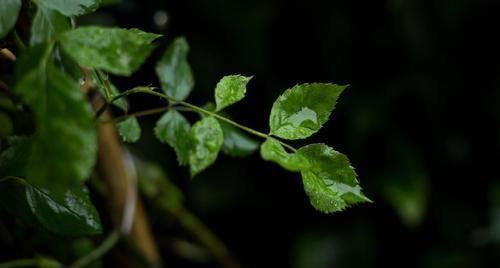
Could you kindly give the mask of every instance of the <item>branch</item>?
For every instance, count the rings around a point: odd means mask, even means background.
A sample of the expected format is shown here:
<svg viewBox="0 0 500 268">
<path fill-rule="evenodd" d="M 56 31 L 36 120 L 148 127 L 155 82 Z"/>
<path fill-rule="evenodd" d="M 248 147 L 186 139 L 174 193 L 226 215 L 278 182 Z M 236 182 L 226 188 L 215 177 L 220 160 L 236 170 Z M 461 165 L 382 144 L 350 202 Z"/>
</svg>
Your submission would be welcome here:
<svg viewBox="0 0 500 268">
<path fill-rule="evenodd" d="M 122 220 L 125 213 L 123 209 L 126 205 L 130 197 L 135 195 L 136 187 L 131 175 L 128 171 L 123 149 L 114 125 L 110 124 L 98 124 L 98 146 L 97 169 L 98 174 L 106 186 L 109 193 L 109 211 L 111 215 L 111 219 L 116 228 L 122 229 Z M 153 266 L 161 266 L 161 260 L 156 246 L 153 237 L 141 200 L 138 197 L 134 203 L 135 211 L 133 215 L 131 228 L 129 238 L 139 253 Z M 104 102 L 100 96 L 97 96 L 92 103 L 95 109 L 102 106 Z M 102 116 L 104 120 L 111 120 L 111 116 L 109 112 L 103 112 Z M 135 264 L 130 261 L 126 261 L 128 267 L 138 267 L 140 264 Z"/>
</svg>

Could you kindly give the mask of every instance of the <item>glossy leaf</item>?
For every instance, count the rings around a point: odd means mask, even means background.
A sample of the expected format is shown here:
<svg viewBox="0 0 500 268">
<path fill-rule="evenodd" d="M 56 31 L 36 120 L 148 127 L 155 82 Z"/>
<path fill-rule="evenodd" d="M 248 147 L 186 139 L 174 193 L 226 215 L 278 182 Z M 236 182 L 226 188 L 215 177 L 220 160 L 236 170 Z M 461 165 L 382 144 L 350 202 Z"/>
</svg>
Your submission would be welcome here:
<svg viewBox="0 0 500 268">
<path fill-rule="evenodd" d="M 16 66 L 16 72 L 17 82 L 15 90 L 29 106 L 33 112 L 36 125 L 36 131 L 32 139 L 31 155 L 26 164 L 27 168 L 26 175 L 29 182 L 34 185 L 51 191 L 51 194 L 59 195 L 70 186 L 80 185 L 89 176 L 95 161 L 97 148 L 96 141 L 95 124 L 90 106 L 80 89 L 79 84 L 57 69 L 49 57 L 50 49 L 45 46 L 36 46 L 28 49 L 21 55 Z"/>
<path fill-rule="evenodd" d="M 277 163 L 282 167 L 290 171 L 297 172 L 307 168 L 308 164 L 307 160 L 301 155 L 294 153 L 288 153 L 285 149 L 277 140 L 273 139 L 268 139 L 263 143 L 261 144 L 260 151 L 261 156 L 264 160 L 271 161 Z"/>
<path fill-rule="evenodd" d="M 85 14 L 91 12 L 95 11 L 98 7 L 100 0 L 38 0 L 37 3 L 42 7 L 59 11 L 59 12 L 68 17 L 71 16 L 76 16 Z"/>
<path fill-rule="evenodd" d="M 48 194 L 42 190 L 29 184 L 22 179 L 12 178 L 0 179 L 0 203 L 13 213 L 20 216 L 21 219 L 36 219 L 39 223 L 52 232 L 63 235 L 72 236 L 88 235 L 102 233 L 101 225 L 99 215 L 90 201 L 87 189 L 83 186 L 65 189 L 63 201 L 57 201 Z"/>
<path fill-rule="evenodd" d="M 156 66 L 156 73 L 161 83 L 161 87 L 166 94 L 178 100 L 185 100 L 194 86 L 194 82 L 192 72 L 189 64 L 187 60 L 187 56 L 189 51 L 189 46 L 185 38 L 180 37 L 175 39 L 165 52 Z"/>
<path fill-rule="evenodd" d="M 137 119 L 135 116 L 131 116 L 126 119 L 118 123 L 117 126 L 118 131 L 124 142 L 127 142 L 132 143 L 136 142 L 140 139 L 141 133 L 141 129 Z"/>
<path fill-rule="evenodd" d="M 64 32 L 70 30 L 70 25 L 69 20 L 57 11 L 56 10 L 48 9 L 42 6 L 37 9 L 37 11 L 32 24 L 31 33 L 30 45 L 34 45 L 46 42 L 55 39 L 56 34 Z"/>
<path fill-rule="evenodd" d="M 224 139 L 222 130 L 218 121 L 212 117 L 206 117 L 195 123 L 189 132 L 190 143 L 189 158 L 190 171 L 192 178 L 194 176 L 215 162 L 222 145 Z"/>
<path fill-rule="evenodd" d="M 242 157 L 247 156 L 251 154 L 259 147 L 259 143 L 251 138 L 240 130 L 234 126 L 227 123 L 219 120 L 220 125 L 223 132 L 224 140 L 222 146 L 222 151 L 226 154 L 232 156 L 238 157 Z"/>
<path fill-rule="evenodd" d="M 350 205 L 363 202 L 371 202 L 361 191 L 361 187 L 358 185 L 357 176 L 347 157 L 324 144 L 313 144 L 300 148 L 296 153 L 303 156 L 309 162 L 309 167 L 301 171 L 305 191 L 309 197 L 312 205 L 320 211 L 327 213 L 337 212 L 342 210 Z"/>
<path fill-rule="evenodd" d="M 21 0 L 1 0 L 0 3 L 0 39 L 7 35 L 7 34 L 14 26 L 17 20 L 18 16 L 21 6 Z"/>
<path fill-rule="evenodd" d="M 138 69 L 149 55 L 154 46 L 150 43 L 161 35 L 143 32 L 137 29 L 108 28 L 93 26 L 85 26 L 63 33 L 60 38 L 61 44 L 64 50 L 70 55 L 81 65 L 85 67 L 104 70 L 114 74 L 128 76 Z"/>
<path fill-rule="evenodd" d="M 215 90 L 216 111 L 219 111 L 226 107 L 239 101 L 245 97 L 246 91 L 246 86 L 249 81 L 252 77 L 247 77 L 239 75 L 230 75 L 222 78 L 218 83 Z"/>
<path fill-rule="evenodd" d="M 271 111 L 270 120 L 270 124 L 271 134 L 286 139 L 293 140 L 306 138 L 317 132 L 321 128 L 323 124 L 327 122 L 331 113 L 334 108 L 339 96 L 346 87 L 333 84 L 319 83 L 313 83 L 311 84 L 300 84 L 286 90 L 274 103 Z"/>
<path fill-rule="evenodd" d="M 177 158 L 180 165 L 184 165 L 188 164 L 189 158 L 189 139 L 188 134 L 191 127 L 189 123 L 182 114 L 174 110 L 171 110 L 164 114 L 156 124 L 154 131 L 156 136 L 161 142 L 166 143 L 173 147 L 177 155 Z"/>
</svg>

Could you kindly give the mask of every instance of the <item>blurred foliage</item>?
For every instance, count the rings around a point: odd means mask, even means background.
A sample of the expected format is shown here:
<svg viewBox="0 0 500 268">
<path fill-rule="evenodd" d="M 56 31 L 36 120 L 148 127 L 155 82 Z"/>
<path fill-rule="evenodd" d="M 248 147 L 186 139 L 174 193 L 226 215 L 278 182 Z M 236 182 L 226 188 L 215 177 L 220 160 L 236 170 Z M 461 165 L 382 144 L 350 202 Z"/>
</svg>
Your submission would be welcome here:
<svg viewBox="0 0 500 268">
<path fill-rule="evenodd" d="M 263 165 L 257 156 L 251 156 L 246 164 L 227 156 L 190 184 L 187 170 L 178 169 L 175 153 L 155 140 L 152 129 L 158 118 L 145 119 L 142 141 L 130 148 L 135 154 L 161 164 L 173 183 L 185 192 L 183 205 L 191 209 L 225 241 L 239 259 L 249 267 L 494 267 L 500 266 L 499 225 L 500 174 L 497 167 L 500 156 L 500 42 L 495 36 L 498 27 L 498 1 L 450 0 L 325 1 L 223 1 L 151 1 L 121 0 L 118 5 L 108 7 L 79 21 L 88 24 L 124 25 L 167 34 L 161 45 L 165 47 L 175 37 L 183 35 L 190 41 L 190 60 L 196 79 L 194 103 L 209 99 L 217 79 L 229 73 L 255 74 L 241 109 L 229 109 L 237 120 L 257 129 L 265 129 L 272 102 L 284 89 L 305 81 L 333 81 L 351 86 L 340 101 L 334 122 L 312 139 L 323 140 L 349 155 L 369 197 L 376 203 L 331 216 L 320 215 L 311 210 L 304 195 L 299 178 L 270 163 Z M 143 81 L 154 81 L 154 62 L 145 62 L 148 67 L 133 78 L 113 80 L 119 88 L 129 88 Z M 156 106 L 159 102 L 141 97 L 133 97 L 129 109 L 136 111 Z M 0 210 L 0 233 L 3 241 L 10 241 L 2 226 L 13 224 Z M 168 224 L 157 224 L 153 226 L 158 233 L 168 234 Z M 12 244 L 0 245 L 3 254 L 19 255 L 8 250 Z M 178 267 L 200 267 L 178 260 Z M 165 196 L 178 200 L 175 192 Z M 0 106 L 0 110 L 9 116 L 10 111 Z M 13 124 L 14 130 L 23 127 Z"/>
</svg>

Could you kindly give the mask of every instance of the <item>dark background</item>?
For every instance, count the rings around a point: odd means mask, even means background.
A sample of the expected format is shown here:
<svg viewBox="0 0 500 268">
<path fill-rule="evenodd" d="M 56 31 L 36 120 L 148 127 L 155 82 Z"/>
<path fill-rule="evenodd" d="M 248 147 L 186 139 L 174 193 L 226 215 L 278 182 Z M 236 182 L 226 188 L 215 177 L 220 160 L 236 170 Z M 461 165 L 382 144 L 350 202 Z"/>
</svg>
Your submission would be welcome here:
<svg viewBox="0 0 500 268">
<path fill-rule="evenodd" d="M 303 191 L 300 176 L 283 170 L 275 164 L 261 160 L 257 153 L 243 160 L 221 155 L 215 164 L 190 182 L 186 168 L 178 168 L 173 150 L 155 140 L 152 130 L 158 115 L 142 119 L 143 137 L 139 144 L 130 146 L 131 151 L 145 159 L 161 163 L 165 171 L 186 193 L 187 205 L 226 242 L 233 254 L 247 267 L 286 267 L 309 268 L 336 267 L 490 267 L 500 266 L 500 191 L 498 162 L 500 158 L 500 79 L 499 2 L 495 1 L 460 0 L 320 1 L 221 1 L 171 1 L 123 0 L 119 5 L 107 7 L 81 22 L 133 27 L 164 34 L 156 51 L 143 69 L 130 78 L 112 80 L 123 89 L 149 84 L 158 85 L 153 66 L 165 47 L 177 36 L 185 35 L 191 47 L 190 60 L 197 85 L 188 101 L 200 105 L 212 100 L 214 86 L 222 76 L 229 74 L 255 75 L 244 100 L 228 110 L 236 121 L 264 132 L 268 131 L 268 117 L 273 102 L 285 89 L 302 82 L 331 82 L 351 85 L 342 96 L 330 122 L 306 143 L 324 142 L 349 156 L 358 173 L 365 192 L 376 203 L 361 205 L 333 215 L 323 215 L 313 209 Z M 212 264 L 197 264 L 179 257 L 166 247 L 161 247 L 165 260 L 172 267 L 212 267 Z M 157 107 L 163 103 L 151 97 L 132 97 L 130 101 L 132 111 Z M 159 11 L 167 12 L 167 26 L 156 25 L 152 17 Z M 155 233 L 166 235 L 172 231 L 152 218 Z"/>
</svg>

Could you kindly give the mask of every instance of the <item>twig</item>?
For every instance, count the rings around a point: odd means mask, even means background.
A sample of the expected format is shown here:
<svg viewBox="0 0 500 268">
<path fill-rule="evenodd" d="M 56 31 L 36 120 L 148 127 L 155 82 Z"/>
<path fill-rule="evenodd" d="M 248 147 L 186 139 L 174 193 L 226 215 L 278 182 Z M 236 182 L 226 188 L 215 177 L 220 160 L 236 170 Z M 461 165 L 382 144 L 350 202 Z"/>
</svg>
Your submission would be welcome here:
<svg viewBox="0 0 500 268">
<path fill-rule="evenodd" d="M 108 252 L 116 245 L 119 240 L 120 236 L 120 232 L 118 231 L 114 231 L 103 241 L 104 242 L 87 255 L 81 258 L 68 267 L 71 268 L 76 268 L 85 267 L 97 260 L 101 258 L 102 256 Z"/>
<path fill-rule="evenodd" d="M 161 107 L 147 110 L 136 112 L 117 117 L 109 120 L 103 120 L 98 123 L 103 124 L 118 122 L 128 118 L 128 117 L 133 116 L 139 117 L 144 116 L 156 114 L 164 112 L 170 109 L 169 108 L 168 106 L 164 106 L 166 107 Z"/>
<path fill-rule="evenodd" d="M 0 268 L 7 268 L 22 267 L 37 266 L 39 262 L 38 259 L 34 258 L 32 259 L 19 259 L 7 262 L 1 263 L 0 264 Z"/>
</svg>

